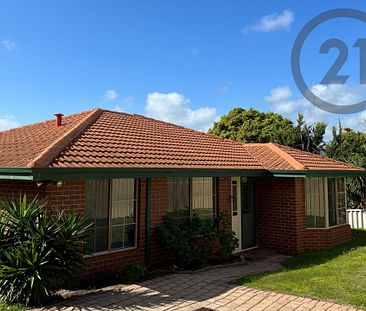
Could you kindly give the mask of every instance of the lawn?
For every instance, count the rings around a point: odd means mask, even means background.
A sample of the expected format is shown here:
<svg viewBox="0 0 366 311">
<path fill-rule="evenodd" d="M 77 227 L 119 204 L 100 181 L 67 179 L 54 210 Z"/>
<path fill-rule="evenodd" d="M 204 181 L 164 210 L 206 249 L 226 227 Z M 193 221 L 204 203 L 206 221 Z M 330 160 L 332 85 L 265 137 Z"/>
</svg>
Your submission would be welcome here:
<svg viewBox="0 0 366 311">
<path fill-rule="evenodd" d="M 288 293 L 296 295 L 341 303 L 360 307 L 366 310 L 366 231 L 360 230 L 353 230 L 353 241 L 347 243 L 341 246 L 325 251 L 311 252 L 305 253 L 287 260 L 283 262 L 284 268 L 277 272 L 259 275 L 251 275 L 239 280 L 239 284 L 262 289 Z"/>
<path fill-rule="evenodd" d="M 4 303 L 0 301 L 0 311 L 21 311 L 25 310 L 25 307 L 20 305 L 9 305 Z"/>
</svg>

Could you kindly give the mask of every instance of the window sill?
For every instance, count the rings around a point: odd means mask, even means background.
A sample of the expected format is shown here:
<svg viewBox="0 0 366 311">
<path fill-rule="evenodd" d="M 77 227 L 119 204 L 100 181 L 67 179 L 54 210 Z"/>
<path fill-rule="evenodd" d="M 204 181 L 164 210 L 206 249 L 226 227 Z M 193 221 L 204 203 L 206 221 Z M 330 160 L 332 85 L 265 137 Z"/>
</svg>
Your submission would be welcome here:
<svg viewBox="0 0 366 311">
<path fill-rule="evenodd" d="M 137 249 L 137 247 L 135 246 L 133 247 L 126 248 L 114 249 L 112 250 L 99 252 L 91 254 L 85 255 L 84 254 L 84 258 L 91 258 L 104 255 L 112 254 L 122 252 L 129 251 Z"/>
<path fill-rule="evenodd" d="M 323 228 L 305 228 L 308 230 L 326 230 L 335 228 L 344 226 L 348 226 L 350 224 L 345 223 L 347 224 L 343 224 L 331 226 Z"/>
</svg>

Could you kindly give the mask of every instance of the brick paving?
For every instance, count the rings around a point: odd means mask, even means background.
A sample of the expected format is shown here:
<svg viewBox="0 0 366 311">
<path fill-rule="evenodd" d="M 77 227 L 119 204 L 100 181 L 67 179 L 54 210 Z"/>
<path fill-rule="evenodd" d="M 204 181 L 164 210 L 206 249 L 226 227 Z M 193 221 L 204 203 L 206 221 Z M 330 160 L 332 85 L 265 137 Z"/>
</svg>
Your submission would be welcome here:
<svg viewBox="0 0 366 311">
<path fill-rule="evenodd" d="M 283 294 L 230 284 L 229 282 L 250 273 L 257 273 L 274 270 L 280 268 L 280 263 L 285 257 L 280 255 L 273 255 L 246 265 L 216 269 L 190 274 L 177 274 L 160 277 L 139 284 L 114 286 L 95 291 L 72 296 L 58 304 L 43 310 L 54 311 L 90 311 L 123 310 L 165 310 L 210 311 L 214 310 L 221 311 L 229 310 L 272 311 L 290 311 L 294 310 L 299 311 L 311 310 L 312 311 L 339 310 L 357 311 L 352 307 L 285 294 Z"/>
</svg>

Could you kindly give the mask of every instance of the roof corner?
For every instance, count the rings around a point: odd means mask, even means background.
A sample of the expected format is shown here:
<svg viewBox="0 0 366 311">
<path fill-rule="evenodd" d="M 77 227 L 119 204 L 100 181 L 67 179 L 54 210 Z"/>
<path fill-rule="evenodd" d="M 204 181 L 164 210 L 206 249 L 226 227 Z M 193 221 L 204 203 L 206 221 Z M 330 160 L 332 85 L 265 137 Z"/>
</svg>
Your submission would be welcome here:
<svg viewBox="0 0 366 311">
<path fill-rule="evenodd" d="M 55 141 L 49 146 L 45 149 L 35 158 L 27 164 L 27 168 L 43 168 L 47 167 L 51 164 L 53 160 L 61 151 L 78 137 L 93 123 L 103 114 L 103 109 L 97 108 L 90 111 L 90 112 L 81 122 L 77 124 L 67 132 Z"/>
<path fill-rule="evenodd" d="M 282 158 L 288 163 L 292 166 L 293 166 L 295 170 L 306 170 L 306 167 L 301 163 L 294 158 L 289 154 L 283 150 L 275 144 L 270 142 L 270 143 L 267 144 L 269 148 Z"/>
</svg>

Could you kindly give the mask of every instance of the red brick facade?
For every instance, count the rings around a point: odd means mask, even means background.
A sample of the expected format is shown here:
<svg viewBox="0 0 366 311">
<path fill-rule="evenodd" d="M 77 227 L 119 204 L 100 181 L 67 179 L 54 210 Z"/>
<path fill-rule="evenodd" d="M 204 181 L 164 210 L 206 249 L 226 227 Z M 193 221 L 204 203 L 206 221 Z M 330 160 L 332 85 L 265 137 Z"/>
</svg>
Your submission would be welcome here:
<svg viewBox="0 0 366 311">
<path fill-rule="evenodd" d="M 300 178 L 256 178 L 255 186 L 256 190 L 255 200 L 256 204 L 257 233 L 258 247 L 277 249 L 288 254 L 296 254 L 304 251 L 317 250 L 329 248 L 351 240 L 351 230 L 349 225 L 344 225 L 327 229 L 307 229 L 306 224 L 306 213 L 304 183 L 304 179 Z"/>
<path fill-rule="evenodd" d="M 316 250 L 331 247 L 351 239 L 351 231 L 348 225 L 326 229 L 306 229 L 305 218 L 305 205 L 304 180 L 299 178 L 273 178 L 261 177 L 255 179 L 255 197 L 257 238 L 259 247 L 277 249 L 285 253 L 292 254 L 308 250 Z M 50 207 L 65 210 L 76 210 L 83 215 L 85 209 L 85 181 L 63 181 L 62 186 L 58 188 L 55 183 L 46 182 L 39 186 L 34 182 L 12 181 L 0 181 L 0 198 L 16 196 L 21 191 L 31 197 L 38 194 L 42 197 L 46 196 Z M 144 262 L 145 254 L 146 214 L 146 179 L 138 179 L 137 242 L 136 248 L 105 253 L 88 257 L 89 264 L 87 274 L 95 274 L 110 270 L 114 270 L 124 265 L 135 262 Z M 151 264 L 157 264 L 171 260 L 171 255 L 168 250 L 162 248 L 157 244 L 155 231 L 156 227 L 162 224 L 163 217 L 167 212 L 167 184 L 166 179 L 151 179 Z M 217 181 L 217 213 L 231 214 L 231 177 L 219 177 Z"/>
</svg>

